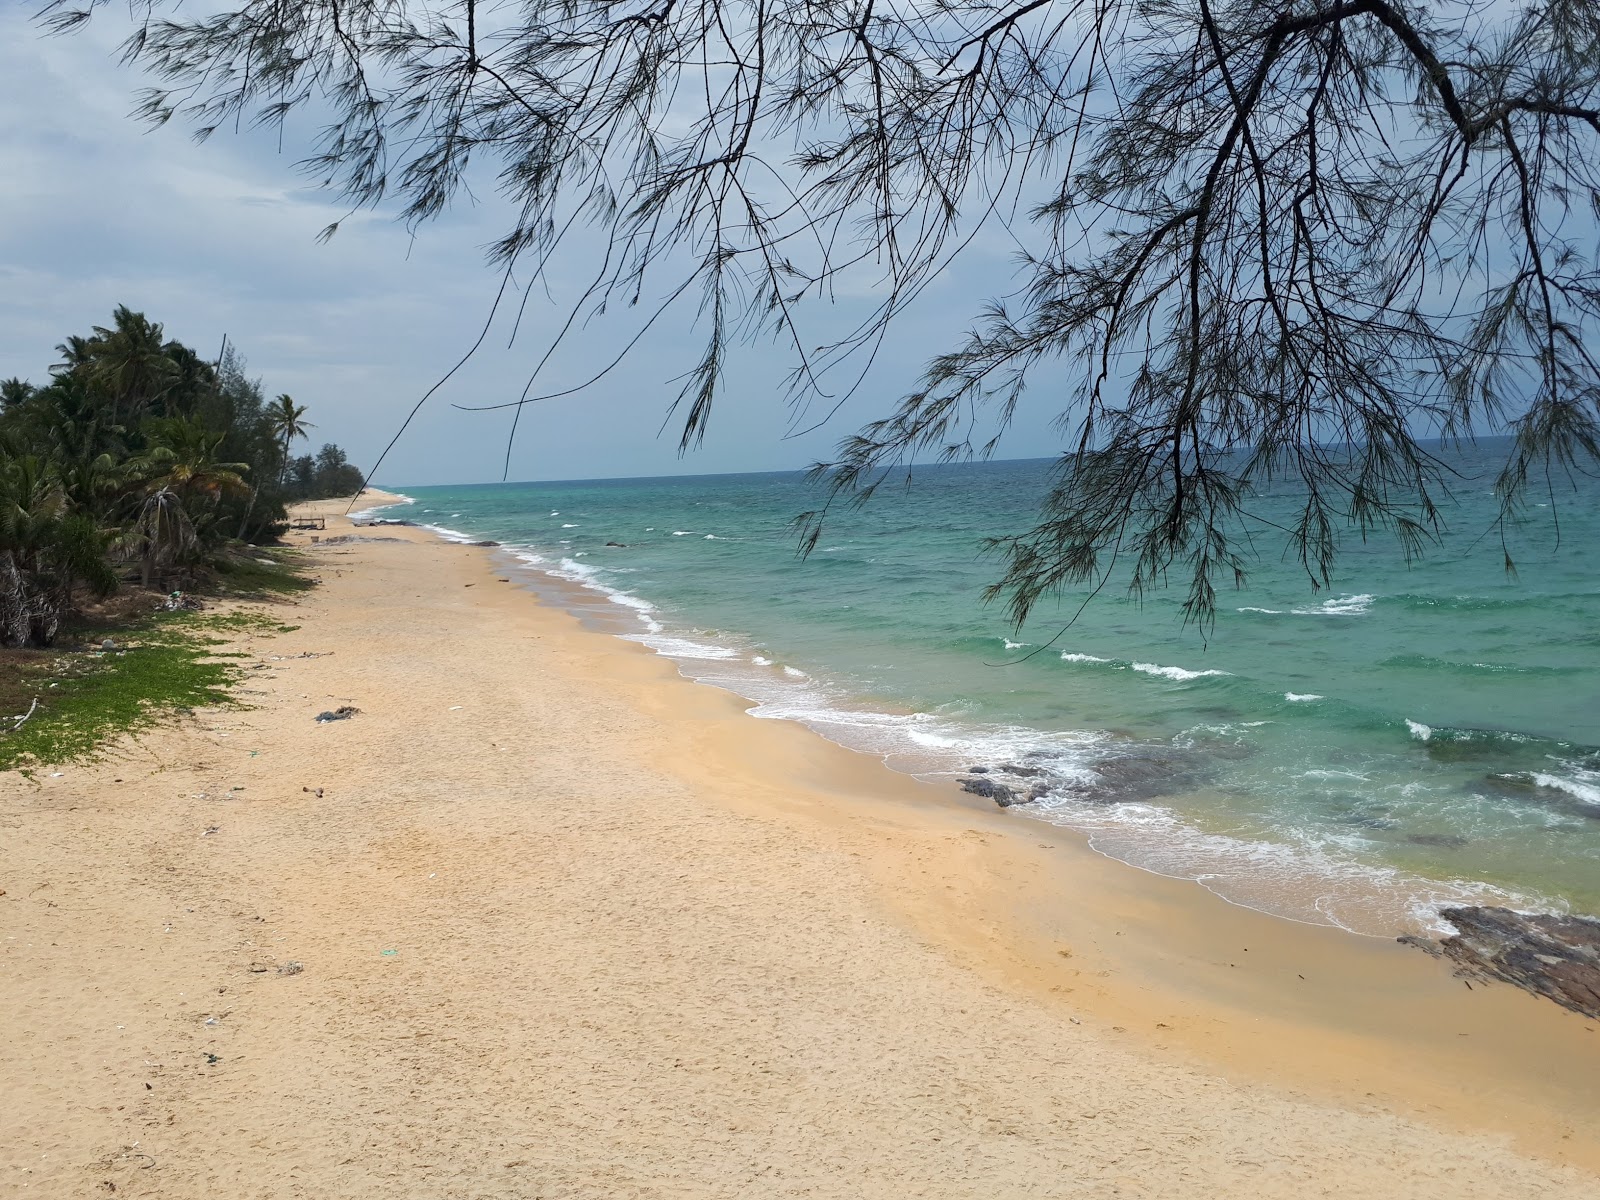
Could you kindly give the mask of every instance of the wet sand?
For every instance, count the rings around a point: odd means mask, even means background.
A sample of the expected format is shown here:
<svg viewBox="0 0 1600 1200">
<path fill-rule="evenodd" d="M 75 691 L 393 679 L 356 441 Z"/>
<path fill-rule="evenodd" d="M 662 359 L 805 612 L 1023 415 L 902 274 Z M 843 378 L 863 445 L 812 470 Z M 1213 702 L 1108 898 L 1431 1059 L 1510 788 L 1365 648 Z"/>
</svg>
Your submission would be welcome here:
<svg viewBox="0 0 1600 1200">
<path fill-rule="evenodd" d="M 0 1015 L 0 1188 L 19 1195 L 250 1196 L 1590 1196 L 1599 1188 L 1600 1035 L 1593 1023 L 1502 985 L 1470 989 L 1417 950 L 1266 917 L 1093 854 L 1065 833 L 909 780 L 790 723 L 750 719 L 738 697 L 682 680 L 670 663 L 535 601 L 488 549 L 442 544 L 420 529 L 376 527 L 341 545 L 343 505 L 327 505 L 329 528 L 310 554 L 324 586 L 275 610 L 297 632 L 242 639 L 245 708 L 210 711 L 119 745 L 102 763 L 0 780 Z M 361 713 L 319 726 L 315 714 L 346 703 Z"/>
</svg>

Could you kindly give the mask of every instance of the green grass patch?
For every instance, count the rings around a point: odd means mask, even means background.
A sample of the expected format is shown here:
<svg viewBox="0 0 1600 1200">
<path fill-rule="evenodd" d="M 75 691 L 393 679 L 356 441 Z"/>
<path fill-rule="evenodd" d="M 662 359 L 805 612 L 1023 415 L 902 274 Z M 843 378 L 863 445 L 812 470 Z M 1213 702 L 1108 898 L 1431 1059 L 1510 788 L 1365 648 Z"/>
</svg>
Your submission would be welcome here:
<svg viewBox="0 0 1600 1200">
<path fill-rule="evenodd" d="M 303 553 L 290 549 L 278 548 L 248 547 L 245 552 L 233 555 L 216 565 L 211 590 L 237 598 L 264 598 L 297 594 L 315 587 L 315 581 L 309 577 L 310 564 Z"/>
<path fill-rule="evenodd" d="M 0 718 L 24 713 L 35 696 L 40 700 L 37 711 L 20 729 L 9 733 L 12 722 L 0 719 L 0 769 L 27 772 L 36 767 L 88 759 L 111 737 L 146 728 L 178 712 L 234 704 L 229 690 L 243 672 L 232 660 L 246 655 L 217 652 L 227 641 L 216 633 L 283 632 L 293 628 L 259 613 L 237 612 L 218 614 L 175 612 L 141 618 L 114 630 L 114 651 L 6 652 L 1 661 Z"/>
</svg>

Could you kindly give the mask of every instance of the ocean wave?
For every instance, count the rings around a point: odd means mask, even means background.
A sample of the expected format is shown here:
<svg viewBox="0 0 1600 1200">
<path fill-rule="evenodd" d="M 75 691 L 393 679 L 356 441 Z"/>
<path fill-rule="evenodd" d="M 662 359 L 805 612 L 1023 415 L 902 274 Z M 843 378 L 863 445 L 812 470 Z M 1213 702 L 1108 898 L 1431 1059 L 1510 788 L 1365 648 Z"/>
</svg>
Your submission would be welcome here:
<svg viewBox="0 0 1600 1200">
<path fill-rule="evenodd" d="M 1257 613 L 1273 615 L 1283 615 L 1286 610 L 1279 610 L 1261 607 L 1249 606 L 1237 607 L 1235 612 L 1246 613 Z"/>
<path fill-rule="evenodd" d="M 1558 775 L 1540 772 L 1533 775 L 1533 781 L 1539 786 L 1566 793 L 1588 806 L 1600 808 L 1600 780 L 1588 783 Z"/>
<path fill-rule="evenodd" d="M 1068 797 L 1049 797 L 1015 811 L 1085 833 L 1092 848 L 1108 856 L 1159 875 L 1195 882 L 1229 902 L 1306 923 L 1332 926 L 1356 933 L 1388 936 L 1405 929 L 1437 935 L 1452 932 L 1438 912 L 1451 905 L 1498 904 L 1533 912 L 1560 908 L 1544 897 L 1523 895 L 1468 879 L 1437 880 L 1358 859 L 1333 836 L 1306 830 L 1287 830 L 1281 842 L 1204 831 L 1163 805 L 1140 803 L 1099 805 Z"/>
<path fill-rule="evenodd" d="M 411 505 L 417 503 L 416 498 L 397 493 L 390 493 L 396 499 L 348 514 L 348 519 L 353 522 L 369 519 L 375 514 L 400 505 Z"/>
<path fill-rule="evenodd" d="M 1025 648 L 1031 644 L 1024 642 L 1015 642 L 1006 637 L 1002 636 L 1000 639 L 1005 649 L 1009 652 Z"/>
<path fill-rule="evenodd" d="M 734 648 L 695 641 L 690 639 L 653 631 L 647 633 L 622 635 L 623 639 L 643 644 L 661 655 L 678 659 L 709 661 L 722 661 L 740 658 L 740 652 Z"/>
<path fill-rule="evenodd" d="M 461 531 L 448 528 L 440 525 L 425 524 L 421 527 L 430 530 L 447 542 L 459 544 L 470 544 L 477 540 L 471 535 Z"/>
<path fill-rule="evenodd" d="M 561 527 L 563 529 L 571 529 L 580 527 L 580 525 L 576 523 L 563 523 Z"/>
<path fill-rule="evenodd" d="M 1223 676 L 1231 675 L 1231 672 L 1214 669 L 1195 671 L 1173 666 L 1167 666 L 1151 663 L 1133 662 L 1131 666 L 1133 670 L 1173 681 L 1184 682 L 1206 677 Z"/>
<path fill-rule="evenodd" d="M 676 537 L 687 536 L 693 536 L 696 531 L 678 530 L 674 530 L 672 536 Z"/>
<path fill-rule="evenodd" d="M 1286 701 L 1298 703 L 1312 702 L 1324 699 L 1322 695 L 1318 694 L 1285 692 L 1284 697 Z"/>
<path fill-rule="evenodd" d="M 1434 729 L 1429 725 L 1406 718 L 1405 723 L 1412 737 L 1420 741 L 1427 742 L 1433 737 Z"/>
<path fill-rule="evenodd" d="M 1377 664 L 1383 667 L 1443 671 L 1467 675 L 1487 674 L 1494 675 L 1513 675 L 1545 677 L 1579 674 L 1585 669 L 1577 666 L 1549 666 L 1545 665 L 1478 662 L 1466 662 L 1419 654 L 1394 655 Z"/>
<path fill-rule="evenodd" d="M 1114 660 L 1084 653 L 1072 652 L 1062 652 L 1059 657 L 1061 661 L 1072 663 L 1108 663 Z"/>
<path fill-rule="evenodd" d="M 1337 616 L 1360 615 L 1367 612 L 1376 598 L 1373 594 L 1355 594 L 1327 599 L 1320 605 L 1309 608 L 1297 608 L 1290 611 L 1295 615 L 1328 615 Z"/>
</svg>

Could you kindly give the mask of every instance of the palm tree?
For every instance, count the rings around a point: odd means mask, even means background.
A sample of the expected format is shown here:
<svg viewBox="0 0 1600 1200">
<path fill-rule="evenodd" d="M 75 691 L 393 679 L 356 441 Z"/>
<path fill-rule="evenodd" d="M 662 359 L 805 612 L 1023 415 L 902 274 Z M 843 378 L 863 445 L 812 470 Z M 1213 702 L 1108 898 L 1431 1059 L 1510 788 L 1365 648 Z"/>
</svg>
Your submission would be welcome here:
<svg viewBox="0 0 1600 1200">
<path fill-rule="evenodd" d="M 136 549 L 141 559 L 141 582 L 146 588 L 167 567 L 192 557 L 202 544 L 204 529 L 196 517 L 205 517 L 223 494 L 244 494 L 250 490 L 242 475 L 250 468 L 244 463 L 219 461 L 215 455 L 226 435 L 214 433 L 196 420 L 181 418 L 158 418 L 147 421 L 150 449 L 130 464 L 130 473 L 139 480 L 132 526 L 124 544 Z"/>
<path fill-rule="evenodd" d="M 152 321 L 120 304 L 113 314 L 113 328 L 96 327 L 90 344 L 92 356 L 90 374 L 112 398 L 114 416 L 133 425 L 144 412 L 179 381 L 179 370 L 168 352 L 161 325 Z"/>
<path fill-rule="evenodd" d="M 306 405 L 297 405 L 288 394 L 280 394 L 265 410 L 270 429 L 275 439 L 282 442 L 282 462 L 279 479 L 281 485 L 287 471 L 290 460 L 290 449 L 294 440 L 307 436 L 307 431 L 316 427 L 302 419 L 308 410 Z"/>
<path fill-rule="evenodd" d="M 73 588 L 82 581 L 103 596 L 116 589 L 116 578 L 106 559 L 106 537 L 88 515 L 73 511 L 52 463 L 33 455 L 18 456 L 0 453 L 0 646 L 49 646 L 54 640 L 63 614 L 71 605 Z"/>
</svg>

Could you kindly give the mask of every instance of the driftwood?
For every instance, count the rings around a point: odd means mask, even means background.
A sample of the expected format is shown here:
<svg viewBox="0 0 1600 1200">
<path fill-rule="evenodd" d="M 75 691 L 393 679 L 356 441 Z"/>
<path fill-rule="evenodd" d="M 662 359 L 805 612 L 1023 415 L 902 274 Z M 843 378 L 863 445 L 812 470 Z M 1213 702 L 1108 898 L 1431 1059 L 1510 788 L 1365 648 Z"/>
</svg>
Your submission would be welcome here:
<svg viewBox="0 0 1600 1200">
<path fill-rule="evenodd" d="M 39 700 L 36 696 L 32 702 L 28 711 L 19 717 L 14 718 L 15 722 L 13 728 L 10 732 L 14 733 L 18 731 L 34 713 L 37 709 L 39 705 Z"/>
</svg>

